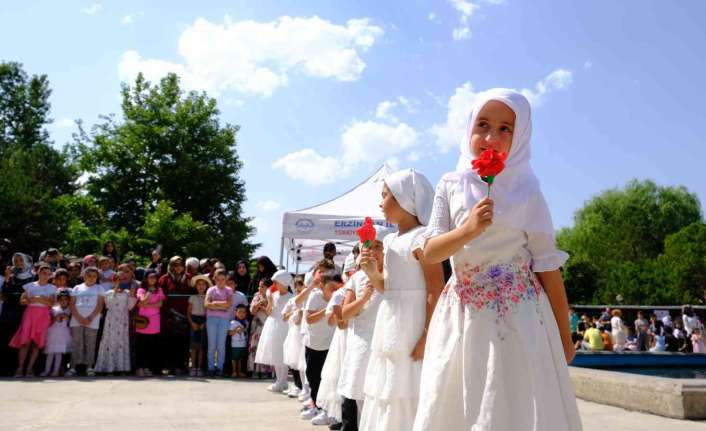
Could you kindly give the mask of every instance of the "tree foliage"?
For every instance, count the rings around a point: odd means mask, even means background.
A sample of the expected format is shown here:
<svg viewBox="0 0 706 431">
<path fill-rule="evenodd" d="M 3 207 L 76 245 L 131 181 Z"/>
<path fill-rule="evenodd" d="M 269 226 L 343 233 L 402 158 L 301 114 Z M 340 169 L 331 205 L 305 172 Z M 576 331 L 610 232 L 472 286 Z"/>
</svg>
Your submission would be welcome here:
<svg viewBox="0 0 706 431">
<path fill-rule="evenodd" d="M 571 301 L 602 303 L 615 303 L 619 294 L 624 302 L 642 304 L 675 304 L 703 301 L 706 271 L 704 263 L 704 240 L 700 226 L 704 226 L 698 198 L 683 187 L 661 187 L 650 181 L 633 180 L 622 189 L 608 190 L 593 198 L 576 212 L 573 227 L 560 230 L 557 239 L 559 246 L 570 252 L 571 258 L 563 270 Z"/>
<path fill-rule="evenodd" d="M 248 241 L 254 230 L 242 213 L 246 188 L 239 175 L 242 165 L 236 150 L 236 137 L 239 127 L 220 123 L 216 101 L 203 93 L 185 93 L 180 89 L 178 77 L 172 73 L 153 86 L 140 75 L 133 84 L 122 86 L 122 116 L 107 115 L 87 133 L 81 122 L 73 143 L 59 152 L 50 140 L 46 127 L 50 123 L 49 82 L 45 75 L 28 76 L 19 63 L 0 63 L 0 200 L 0 237 L 11 238 L 15 249 L 35 255 L 49 247 L 58 246 L 66 253 L 81 255 L 98 252 L 106 240 L 113 240 L 120 251 L 146 257 L 156 244 L 162 244 L 164 253 L 218 257 L 226 261 L 249 257 L 257 245 Z"/>
</svg>

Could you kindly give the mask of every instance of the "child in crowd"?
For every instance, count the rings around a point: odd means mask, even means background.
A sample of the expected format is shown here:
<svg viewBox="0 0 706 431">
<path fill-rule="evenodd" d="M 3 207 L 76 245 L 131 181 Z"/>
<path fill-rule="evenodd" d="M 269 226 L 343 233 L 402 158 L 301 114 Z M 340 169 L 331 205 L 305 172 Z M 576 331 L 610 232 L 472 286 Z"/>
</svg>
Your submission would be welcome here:
<svg viewBox="0 0 706 431">
<path fill-rule="evenodd" d="M 78 365 L 86 366 L 86 374 L 93 377 L 95 373 L 93 368 L 98 330 L 104 305 L 103 291 L 98 283 L 99 272 L 96 267 L 91 266 L 84 269 L 83 276 L 84 282 L 72 288 L 71 313 L 71 319 L 70 323 L 72 334 L 73 345 L 72 350 L 71 369 L 67 372 L 67 376 L 72 376 L 76 374 Z"/>
<path fill-rule="evenodd" d="M 347 346 L 338 387 L 339 393 L 343 398 L 342 407 L 342 430 L 357 430 L 365 398 L 364 386 L 377 314 L 383 295 L 374 287 L 365 271 L 361 270 L 355 273 L 345 285 L 346 295 L 342 309 L 342 318 L 348 322 Z M 360 261 L 362 270 L 363 260 L 367 254 L 370 265 L 374 265 L 375 270 L 382 273 L 384 263 L 383 256 L 384 250 L 383 239 L 389 231 L 382 226 L 375 226 L 376 238 L 368 248 L 361 247 Z"/>
<path fill-rule="evenodd" d="M 204 303 L 206 310 L 207 319 L 206 321 L 208 344 L 207 361 L 207 365 L 209 376 L 213 377 L 222 375 L 225 358 L 226 336 L 227 337 L 230 319 L 229 312 L 233 299 L 233 291 L 226 284 L 227 275 L 225 270 L 219 269 L 214 272 L 214 277 L 215 285 L 211 287 L 207 290 Z"/>
<path fill-rule="evenodd" d="M 98 258 L 98 264 L 100 269 L 99 284 L 105 284 L 112 287 L 113 280 L 115 273 L 113 269 L 114 262 L 113 262 L 111 257 L 107 256 L 102 256 Z"/>
<path fill-rule="evenodd" d="M 277 289 L 271 296 L 266 312 L 268 316 L 261 334 L 260 343 L 255 361 L 257 363 L 268 365 L 274 367 L 276 382 L 267 388 L 273 392 L 284 392 L 287 388 L 288 367 L 284 363 L 284 356 L 283 345 L 288 332 L 288 324 L 283 318 L 283 310 L 292 295 L 290 291 L 290 287 L 293 281 L 292 276 L 285 270 L 279 270 L 272 276 L 273 286 Z"/>
<path fill-rule="evenodd" d="M 267 294 L 267 290 L 272 284 L 271 278 L 263 278 L 258 283 L 258 290 L 253 297 L 250 310 L 253 317 L 250 329 L 249 351 L 248 358 L 248 371 L 260 378 L 271 373 L 269 366 L 255 363 L 255 359 L 259 345 L 261 334 L 267 317 L 267 307 L 268 303 Z"/>
<path fill-rule="evenodd" d="M 412 428 L 419 396 L 419 387 L 427 330 L 444 283 L 443 267 L 441 263 L 427 263 L 421 250 L 424 238 L 425 227 L 429 222 L 434 192 L 433 188 L 424 176 L 410 169 L 391 174 L 384 179 L 381 207 L 387 221 L 400 227 L 398 232 L 387 235 L 383 241 L 383 271 L 378 271 L 379 264 L 371 258 L 369 250 L 364 249 L 360 265 L 376 289 L 383 297 L 376 319 L 365 379 L 365 401 L 361 416 L 360 430 L 379 431 L 391 431 Z"/>
<path fill-rule="evenodd" d="M 211 281 L 206 275 L 196 275 L 190 279 L 190 285 L 196 289 L 197 294 L 190 296 L 188 301 L 187 316 L 190 327 L 190 348 L 191 364 L 190 377 L 203 376 L 203 363 L 205 354 L 204 349 L 206 345 L 206 312 L 204 304 L 206 291 L 211 287 Z"/>
<path fill-rule="evenodd" d="M 300 329 L 302 317 L 302 312 L 301 308 L 297 306 L 295 297 L 291 297 L 288 301 L 282 313 L 283 319 L 288 322 L 289 328 L 283 346 L 284 351 L 283 356 L 284 363 L 292 372 L 294 382 L 294 386 L 289 389 L 287 395 L 292 398 L 298 397 L 303 388 L 303 383 L 302 379 L 303 371 L 299 371 L 299 359 L 303 344 Z M 293 295 L 299 295 L 304 288 L 303 280 L 297 278 L 294 282 L 295 291 Z"/>
<path fill-rule="evenodd" d="M 34 365 L 41 349 L 45 347 L 47 331 L 51 324 L 50 308 L 54 305 L 56 290 L 55 286 L 49 282 L 52 272 L 50 265 L 42 262 L 37 269 L 38 280 L 23 285 L 23 292 L 20 298 L 20 303 L 27 306 L 23 314 L 21 323 L 19 328 L 9 343 L 10 347 L 18 349 L 18 367 L 14 377 L 23 377 L 25 362 L 29 353 L 29 359 L 26 370 L 26 377 L 34 377 Z"/>
<path fill-rule="evenodd" d="M 693 353 L 706 353 L 706 345 L 703 338 L 702 332 L 702 328 L 698 327 L 699 328 L 693 328 L 691 338 L 692 345 L 692 349 Z"/>
<path fill-rule="evenodd" d="M 70 291 L 66 289 L 59 291 L 57 295 L 57 304 L 52 307 L 51 312 L 53 322 L 47 331 L 47 338 L 44 352 L 47 356 L 45 366 L 45 371 L 40 375 L 43 377 L 47 376 L 58 377 L 62 368 L 62 361 L 63 355 L 69 351 L 71 343 L 71 332 L 68 325 L 71 316 L 70 307 Z M 55 280 L 57 279 L 55 274 Z"/>
<path fill-rule="evenodd" d="M 338 383 L 343 362 L 345 356 L 348 324 L 342 317 L 342 307 L 346 294 L 346 290 L 342 288 L 343 277 L 339 287 L 335 291 L 328 302 L 324 316 L 330 326 L 335 328 L 334 333 L 326 359 L 321 374 L 321 382 L 317 396 L 317 403 L 323 411 L 311 421 L 313 425 L 327 425 L 342 424 L 342 398 L 338 393 Z M 352 253 L 347 257 L 343 272 L 344 276 L 350 273 L 350 260 L 356 265 Z"/>
<path fill-rule="evenodd" d="M 622 315 L 621 310 L 617 309 L 613 309 L 611 313 L 612 313 L 611 324 L 611 331 L 613 346 L 613 350 L 617 352 L 625 351 L 626 337 L 625 327 L 622 320 Z"/>
<path fill-rule="evenodd" d="M 568 304 L 560 270 L 569 256 L 555 247 L 555 231 L 547 205 L 530 163 L 531 107 L 526 97 L 514 90 L 494 89 L 477 95 L 466 129 L 456 170 L 443 176 L 436 190 L 432 212 L 423 249 L 425 261 L 438 263 L 450 258 L 453 273 L 441 295 L 427 332 L 418 406 L 413 430 L 550 430 L 577 431 L 582 427 L 567 366 L 575 355 L 568 319 Z M 472 167 L 472 160 L 482 164 L 490 159 L 480 157 L 486 149 L 506 154 L 505 169 L 494 178 L 492 188 Z"/>
<path fill-rule="evenodd" d="M 635 330 L 632 326 L 628 326 L 626 327 L 627 331 L 626 340 L 625 346 L 626 350 L 633 351 L 638 351 L 637 336 Z"/>
<path fill-rule="evenodd" d="M 166 298 L 162 289 L 158 285 L 158 273 L 152 269 L 147 269 L 145 273 L 141 287 L 137 290 L 138 308 L 138 316 L 136 326 L 136 376 L 141 377 L 150 377 L 161 368 L 160 354 L 161 308 Z"/>
<path fill-rule="evenodd" d="M 243 378 L 247 377 L 243 369 L 243 359 L 247 358 L 248 331 L 247 308 L 243 303 L 236 306 L 235 315 L 235 319 L 230 321 L 229 334 L 231 337 L 231 358 L 233 371 L 231 377 Z"/>
<path fill-rule="evenodd" d="M 133 283 L 133 274 L 128 265 L 122 264 L 115 275 L 112 288 L 104 292 L 104 299 L 107 310 L 95 368 L 95 372 L 108 373 L 127 373 L 131 371 L 130 340 L 129 334 L 130 312 L 137 303 L 136 293 Z"/>
<path fill-rule="evenodd" d="M 331 298 L 333 292 L 339 285 L 340 277 L 337 277 L 334 261 L 324 259 L 317 264 L 314 271 L 314 280 L 311 286 L 316 286 L 309 295 L 304 310 L 304 317 L 306 324 L 304 343 L 305 348 L 306 376 L 311 389 L 311 405 L 301 413 L 302 419 L 310 420 L 319 415 L 321 411 L 317 403 L 317 397 L 321 380 L 321 374 L 331 342 L 333 336 L 334 328 L 325 317 L 326 307 Z M 303 292 L 307 291 L 306 287 Z"/>
</svg>

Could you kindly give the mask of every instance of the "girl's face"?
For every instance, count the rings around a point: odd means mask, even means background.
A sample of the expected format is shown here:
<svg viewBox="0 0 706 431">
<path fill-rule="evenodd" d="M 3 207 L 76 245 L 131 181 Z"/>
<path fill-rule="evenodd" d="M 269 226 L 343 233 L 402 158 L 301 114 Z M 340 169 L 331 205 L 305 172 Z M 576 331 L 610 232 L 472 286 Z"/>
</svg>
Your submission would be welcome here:
<svg viewBox="0 0 706 431">
<path fill-rule="evenodd" d="M 89 271 L 84 274 L 84 281 L 87 286 L 91 286 L 96 283 L 98 276 L 99 275 L 95 272 L 93 271 Z"/>
<path fill-rule="evenodd" d="M 298 294 L 302 292 L 304 288 L 304 285 L 300 283 L 296 283 L 298 284 L 295 284 L 295 290 L 296 294 Z"/>
<path fill-rule="evenodd" d="M 114 249 L 114 244 L 111 242 L 107 242 L 105 248 L 108 253 L 112 253 Z"/>
<path fill-rule="evenodd" d="M 405 217 L 412 214 L 407 213 L 399 204 L 387 185 L 383 185 L 382 200 L 380 206 L 385 217 L 389 222 L 397 224 Z"/>
<path fill-rule="evenodd" d="M 260 294 L 264 294 L 267 288 L 263 281 L 261 281 L 258 285 L 258 289 Z"/>
<path fill-rule="evenodd" d="M 509 154 L 511 147 L 515 124 L 515 112 L 505 104 L 501 102 L 493 100 L 485 104 L 478 114 L 472 129 L 470 146 L 472 154 L 476 157 L 483 151 L 489 148 Z"/>
<path fill-rule="evenodd" d="M 148 287 L 153 287 L 155 286 L 157 282 L 157 278 L 156 274 L 152 274 L 147 277 L 147 283 Z"/>
<path fill-rule="evenodd" d="M 235 281 L 235 280 L 229 278 L 228 280 L 227 278 L 226 285 L 229 287 L 234 290 L 236 290 L 237 284 Z"/>
<path fill-rule="evenodd" d="M 40 285 L 41 284 L 46 284 L 51 276 L 52 272 L 50 268 L 43 268 L 39 271 L 38 276 Z"/>
<path fill-rule="evenodd" d="M 377 240 L 376 239 L 370 249 L 372 255 L 376 260 L 378 264 L 378 268 L 382 270 L 383 260 L 383 253 L 384 247 L 382 241 Z"/>
<path fill-rule="evenodd" d="M 241 276 L 245 276 L 247 273 L 247 269 L 246 265 L 245 265 L 241 263 L 241 264 L 238 265 L 237 270 L 238 274 Z"/>
<path fill-rule="evenodd" d="M 13 265 L 18 268 L 23 269 L 24 269 L 24 261 L 20 256 L 17 256 L 13 257 Z"/>
<path fill-rule="evenodd" d="M 107 260 L 102 260 L 100 263 L 100 269 L 103 271 L 105 271 L 109 269 L 110 267 L 110 261 L 106 259 Z"/>
<path fill-rule="evenodd" d="M 175 274 L 179 275 L 183 273 L 184 271 L 184 267 L 183 263 L 179 261 L 173 264 L 173 270 Z"/>
<path fill-rule="evenodd" d="M 67 279 L 65 275 L 60 275 L 55 277 L 54 278 L 53 283 L 57 288 L 61 287 L 65 287 L 67 284 Z"/>
<path fill-rule="evenodd" d="M 226 276 L 225 276 L 221 274 L 215 277 L 215 283 L 220 287 L 224 287 L 226 282 Z"/>
<path fill-rule="evenodd" d="M 199 295 L 203 295 L 207 289 L 207 284 L 205 281 L 201 280 L 198 280 L 196 284 L 196 288 Z"/>
<path fill-rule="evenodd" d="M 240 320 L 244 320 L 247 316 L 247 313 L 245 308 L 243 307 L 241 307 L 236 310 L 236 318 Z"/>
<path fill-rule="evenodd" d="M 65 296 L 61 296 L 58 301 L 60 306 L 63 308 L 67 308 L 69 305 L 69 301 L 70 303 L 69 297 Z"/>
<path fill-rule="evenodd" d="M 264 273 L 265 269 L 264 265 L 260 264 L 258 264 L 258 271 L 262 273 L 263 271 Z"/>
</svg>

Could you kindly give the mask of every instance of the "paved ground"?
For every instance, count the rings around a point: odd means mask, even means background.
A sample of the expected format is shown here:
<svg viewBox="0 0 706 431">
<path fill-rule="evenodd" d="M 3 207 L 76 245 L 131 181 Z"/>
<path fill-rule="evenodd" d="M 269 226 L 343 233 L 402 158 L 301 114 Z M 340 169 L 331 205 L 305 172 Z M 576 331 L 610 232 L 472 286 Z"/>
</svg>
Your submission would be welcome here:
<svg viewBox="0 0 706 431">
<path fill-rule="evenodd" d="M 72 430 L 168 430 L 291 431 L 309 431 L 316 429 L 323 431 L 325 427 L 315 427 L 297 418 L 298 403 L 283 396 L 269 393 L 265 390 L 266 384 L 260 381 L 239 381 L 159 378 L 147 380 L 128 378 L 103 378 L 95 380 L 85 378 L 81 379 L 12 380 L 8 379 L 0 380 L 0 430 Z M 679 421 L 581 401 L 579 404 L 585 431 L 672 431 L 706 431 L 706 422 Z"/>
</svg>

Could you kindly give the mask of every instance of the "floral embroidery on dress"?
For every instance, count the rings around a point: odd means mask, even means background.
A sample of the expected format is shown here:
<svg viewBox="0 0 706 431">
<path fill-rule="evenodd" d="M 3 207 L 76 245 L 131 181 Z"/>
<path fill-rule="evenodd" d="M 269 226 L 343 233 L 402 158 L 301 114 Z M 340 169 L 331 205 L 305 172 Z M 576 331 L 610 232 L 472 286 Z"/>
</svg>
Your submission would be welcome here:
<svg viewBox="0 0 706 431">
<path fill-rule="evenodd" d="M 508 263 L 489 264 L 478 266 L 473 266 L 467 262 L 460 263 L 454 266 L 455 284 L 451 279 L 444 290 L 444 295 L 451 295 L 451 299 L 457 300 L 463 305 L 469 307 L 472 313 L 476 313 L 488 308 L 494 309 L 499 320 L 503 319 L 516 308 L 518 304 L 524 301 L 537 301 L 542 291 L 541 285 L 525 260 L 519 257 Z"/>
</svg>

